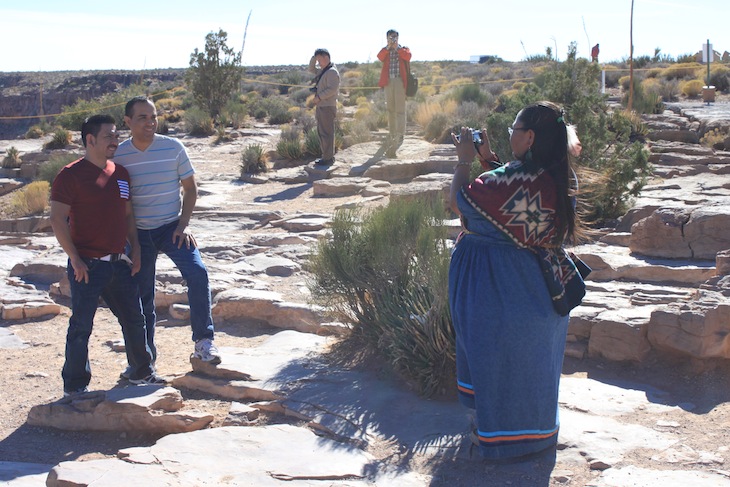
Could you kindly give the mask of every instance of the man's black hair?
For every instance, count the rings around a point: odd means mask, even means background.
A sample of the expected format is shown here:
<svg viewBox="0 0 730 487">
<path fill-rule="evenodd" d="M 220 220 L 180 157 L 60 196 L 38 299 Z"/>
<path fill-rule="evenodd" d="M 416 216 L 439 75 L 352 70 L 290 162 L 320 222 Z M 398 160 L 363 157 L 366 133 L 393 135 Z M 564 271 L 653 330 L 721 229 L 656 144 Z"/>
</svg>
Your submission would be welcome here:
<svg viewBox="0 0 730 487">
<path fill-rule="evenodd" d="M 314 54 L 315 56 L 320 55 L 325 55 L 330 58 L 330 54 L 328 50 L 323 48 L 319 48 L 317 49 L 316 49 Z"/>
<path fill-rule="evenodd" d="M 116 125 L 116 121 L 111 115 L 105 114 L 97 114 L 85 119 L 81 128 L 81 136 L 84 147 L 88 146 L 87 145 L 86 135 L 92 135 L 97 137 L 101 129 L 101 125 L 108 124 Z"/>
<path fill-rule="evenodd" d="M 396 34 L 394 35 L 399 36 L 399 32 L 394 29 L 391 29 L 387 31 L 386 35 L 387 37 L 391 35 L 392 34 Z"/>
<path fill-rule="evenodd" d="M 138 103 L 154 103 L 147 96 L 142 95 L 136 96 L 128 101 L 125 106 L 125 116 L 130 117 L 130 119 L 133 115 L 134 105 Z"/>
</svg>

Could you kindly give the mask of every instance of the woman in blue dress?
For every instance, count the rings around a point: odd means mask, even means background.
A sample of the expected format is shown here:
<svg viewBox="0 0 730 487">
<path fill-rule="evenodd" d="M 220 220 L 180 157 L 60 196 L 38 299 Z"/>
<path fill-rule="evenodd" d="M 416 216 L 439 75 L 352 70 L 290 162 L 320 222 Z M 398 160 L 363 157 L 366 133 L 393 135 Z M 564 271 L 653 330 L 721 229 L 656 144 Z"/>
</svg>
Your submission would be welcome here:
<svg viewBox="0 0 730 487">
<path fill-rule="evenodd" d="M 578 230 L 572 186 L 574 175 L 569 160 L 568 127 L 562 108 L 550 102 L 540 102 L 520 110 L 509 132 L 514 160 L 500 167 L 496 155 L 491 150 L 486 130 L 480 132 L 481 144 L 473 143 L 471 128 L 461 128 L 460 138 L 452 134 L 459 158 L 451 185 L 450 200 L 453 211 L 460 215 L 463 229 L 452 254 L 449 277 L 449 302 L 456 335 L 457 385 L 461 403 L 475 410 L 476 427 L 471 436 L 485 458 L 496 460 L 515 459 L 550 449 L 556 445 L 558 430 L 558 393 L 570 308 L 580 302 L 584 292 L 583 280 L 562 245 L 574 238 Z M 475 156 L 485 169 L 497 166 L 469 182 L 469 171 Z"/>
</svg>

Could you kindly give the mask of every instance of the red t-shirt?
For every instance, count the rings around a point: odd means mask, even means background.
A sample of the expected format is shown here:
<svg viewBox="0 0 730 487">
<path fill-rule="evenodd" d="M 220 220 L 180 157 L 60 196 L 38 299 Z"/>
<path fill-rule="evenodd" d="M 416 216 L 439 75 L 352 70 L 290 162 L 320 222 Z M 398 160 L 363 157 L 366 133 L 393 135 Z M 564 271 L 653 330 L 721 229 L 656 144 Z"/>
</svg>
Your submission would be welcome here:
<svg viewBox="0 0 730 487">
<path fill-rule="evenodd" d="M 64 167 L 55 178 L 52 185 L 51 200 L 70 206 L 69 219 L 71 238 L 80 256 L 88 258 L 96 258 L 115 253 L 122 253 L 126 244 L 127 230 L 126 204 L 130 199 L 129 175 L 126 169 L 109 160 L 103 170 L 84 158 Z"/>
</svg>

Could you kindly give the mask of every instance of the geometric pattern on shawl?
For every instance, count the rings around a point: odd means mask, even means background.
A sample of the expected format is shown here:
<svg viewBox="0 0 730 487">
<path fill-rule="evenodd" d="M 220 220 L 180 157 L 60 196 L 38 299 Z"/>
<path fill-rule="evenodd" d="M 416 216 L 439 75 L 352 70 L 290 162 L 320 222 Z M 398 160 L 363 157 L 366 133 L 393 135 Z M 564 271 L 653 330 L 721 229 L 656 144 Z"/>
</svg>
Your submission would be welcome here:
<svg viewBox="0 0 730 487">
<path fill-rule="evenodd" d="M 483 176 L 474 180 L 470 185 L 462 187 L 462 193 L 468 203 L 485 218 L 493 224 L 519 247 L 553 247 L 552 243 L 557 231 L 555 223 L 557 197 L 552 177 L 546 171 L 520 161 L 513 161 L 497 169 L 490 171 Z"/>
</svg>

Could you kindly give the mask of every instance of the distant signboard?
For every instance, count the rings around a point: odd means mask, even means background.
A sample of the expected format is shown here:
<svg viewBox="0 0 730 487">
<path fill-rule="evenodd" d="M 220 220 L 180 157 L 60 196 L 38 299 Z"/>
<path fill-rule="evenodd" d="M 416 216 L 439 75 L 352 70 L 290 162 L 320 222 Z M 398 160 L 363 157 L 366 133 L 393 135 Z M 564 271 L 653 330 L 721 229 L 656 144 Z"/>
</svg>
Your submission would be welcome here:
<svg viewBox="0 0 730 487">
<path fill-rule="evenodd" d="M 702 62 L 704 63 L 713 62 L 714 60 L 714 52 L 712 46 L 712 44 L 703 43 L 702 52 Z M 708 57 L 708 53 L 709 55 L 709 60 Z"/>
</svg>

